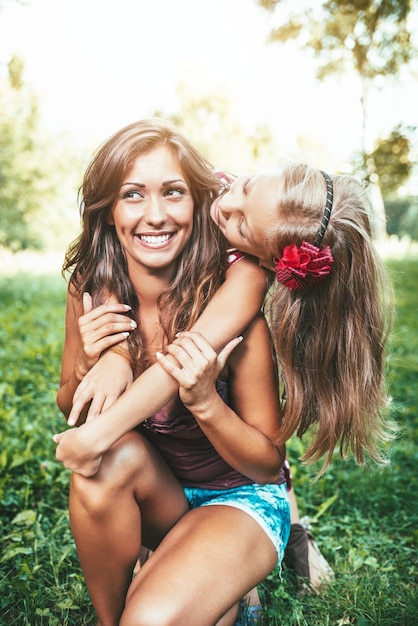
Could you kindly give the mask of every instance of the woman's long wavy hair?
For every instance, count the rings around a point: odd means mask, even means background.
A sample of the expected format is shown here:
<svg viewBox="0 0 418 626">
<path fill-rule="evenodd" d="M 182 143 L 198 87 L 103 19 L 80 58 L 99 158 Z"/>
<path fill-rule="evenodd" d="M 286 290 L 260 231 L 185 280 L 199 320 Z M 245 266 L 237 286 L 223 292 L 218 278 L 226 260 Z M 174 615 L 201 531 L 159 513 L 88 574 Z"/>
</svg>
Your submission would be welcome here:
<svg viewBox="0 0 418 626">
<path fill-rule="evenodd" d="M 162 120 L 154 118 L 134 123 L 120 130 L 101 145 L 87 168 L 79 193 L 79 200 L 82 225 L 82 233 L 68 248 L 62 270 L 71 271 L 70 286 L 81 296 L 85 290 L 92 294 L 94 306 L 113 298 L 132 306 L 132 316 L 138 324 L 138 331 L 131 333 L 128 339 L 129 351 L 135 374 L 142 370 L 148 363 L 143 344 L 139 319 L 136 313 L 139 306 L 138 299 L 129 276 L 125 256 L 113 225 L 109 224 L 109 218 L 125 175 L 138 157 L 162 146 L 167 147 L 171 151 L 191 190 L 194 203 L 194 214 L 192 234 L 189 241 L 178 260 L 177 270 L 168 289 L 159 298 L 160 319 L 166 342 L 171 342 L 177 332 L 190 328 L 223 280 L 225 267 L 222 261 L 226 242 L 210 218 L 209 210 L 211 201 L 219 186 L 212 167 L 187 140 L 183 135 Z"/>
<path fill-rule="evenodd" d="M 325 282 L 301 291 L 291 291 L 277 281 L 266 304 L 279 364 L 283 403 L 283 427 L 279 441 L 286 441 L 295 431 L 300 438 L 313 424 L 314 435 L 302 459 L 314 462 L 327 455 L 321 474 L 331 460 L 335 446 L 339 445 L 341 456 L 345 457 L 350 449 L 359 464 L 364 463 L 365 453 L 380 463 L 385 460 L 379 445 L 392 437 L 392 427 L 385 414 L 388 402 L 384 384 L 384 355 L 391 319 L 387 314 L 392 308 L 392 294 L 383 266 L 376 253 L 371 237 L 370 212 L 366 186 L 349 175 L 333 176 L 334 200 L 330 221 L 321 246 L 331 246 L 334 261 L 330 275 Z M 272 231 L 267 234 L 266 245 L 271 256 L 281 256 L 285 246 L 315 241 L 325 207 L 326 189 L 324 177 L 319 171 L 302 164 L 289 163 L 284 167 L 278 207 L 277 223 Z"/>
</svg>

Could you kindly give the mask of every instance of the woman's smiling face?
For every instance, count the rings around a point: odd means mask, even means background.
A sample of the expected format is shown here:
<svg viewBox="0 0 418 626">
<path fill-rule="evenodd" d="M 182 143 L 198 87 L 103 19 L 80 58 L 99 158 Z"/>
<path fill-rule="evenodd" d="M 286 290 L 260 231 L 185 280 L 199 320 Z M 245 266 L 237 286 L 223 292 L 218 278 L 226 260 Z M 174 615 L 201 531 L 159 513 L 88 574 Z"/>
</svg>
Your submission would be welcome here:
<svg viewBox="0 0 418 626">
<path fill-rule="evenodd" d="M 189 240 L 192 232 L 194 207 L 191 191 L 175 158 L 166 146 L 161 146 L 138 157 L 131 168 L 126 174 L 120 188 L 113 208 L 111 221 L 114 225 L 120 242 L 125 253 L 129 269 L 142 266 L 148 270 L 157 271 L 171 269 Z"/>
<path fill-rule="evenodd" d="M 278 218 L 278 201 L 281 181 L 280 170 L 268 173 L 264 173 L 253 176 L 244 176 L 236 179 L 225 193 L 216 198 L 211 207 L 211 216 L 230 244 L 241 251 L 258 257 L 263 265 L 271 269 L 273 264 L 265 245 L 266 233 L 273 228 Z"/>
</svg>

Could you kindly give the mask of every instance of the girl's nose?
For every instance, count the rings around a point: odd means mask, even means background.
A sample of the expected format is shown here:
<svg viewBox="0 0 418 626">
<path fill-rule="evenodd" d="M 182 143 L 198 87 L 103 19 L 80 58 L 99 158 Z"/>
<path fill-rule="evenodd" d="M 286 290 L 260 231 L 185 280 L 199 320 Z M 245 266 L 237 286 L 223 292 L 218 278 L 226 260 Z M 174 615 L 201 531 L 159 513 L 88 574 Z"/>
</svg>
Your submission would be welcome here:
<svg viewBox="0 0 418 626">
<path fill-rule="evenodd" d="M 240 177 L 225 184 L 223 193 L 219 203 L 219 209 L 225 218 L 226 220 L 233 215 L 237 211 L 241 211 L 242 195 L 241 191 L 242 187 L 242 181 L 245 177 Z"/>
<path fill-rule="evenodd" d="M 145 220 L 147 224 L 155 226 L 160 226 L 165 223 L 167 218 L 166 213 L 164 209 L 163 203 L 160 198 L 150 198 L 146 208 L 145 215 Z"/>
<path fill-rule="evenodd" d="M 225 218 L 227 218 L 232 214 L 234 210 L 235 204 L 231 190 L 231 186 L 228 186 L 225 190 L 219 202 L 219 209 Z"/>
</svg>

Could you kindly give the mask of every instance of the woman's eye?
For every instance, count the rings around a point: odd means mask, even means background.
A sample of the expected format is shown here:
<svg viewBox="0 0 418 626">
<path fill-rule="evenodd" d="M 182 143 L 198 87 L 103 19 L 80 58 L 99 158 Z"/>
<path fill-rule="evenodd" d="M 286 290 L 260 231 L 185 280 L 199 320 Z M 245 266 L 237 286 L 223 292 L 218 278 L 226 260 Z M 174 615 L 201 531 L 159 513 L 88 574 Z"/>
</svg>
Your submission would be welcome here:
<svg viewBox="0 0 418 626">
<path fill-rule="evenodd" d="M 178 188 L 171 188 L 166 191 L 165 195 L 169 197 L 176 198 L 184 196 L 186 194 L 186 190 Z"/>
<path fill-rule="evenodd" d="M 131 189 L 132 190 L 127 190 L 123 193 L 122 198 L 125 199 L 132 199 L 136 200 L 137 199 L 142 198 L 142 194 L 137 190 Z"/>
</svg>

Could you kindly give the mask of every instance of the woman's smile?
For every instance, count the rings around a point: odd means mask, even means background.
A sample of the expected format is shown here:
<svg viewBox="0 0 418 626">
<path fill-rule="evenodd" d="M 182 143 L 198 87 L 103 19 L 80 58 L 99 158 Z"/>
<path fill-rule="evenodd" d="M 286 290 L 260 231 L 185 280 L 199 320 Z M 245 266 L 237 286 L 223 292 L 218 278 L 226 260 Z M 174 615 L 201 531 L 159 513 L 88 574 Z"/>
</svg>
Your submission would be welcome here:
<svg viewBox="0 0 418 626">
<path fill-rule="evenodd" d="M 114 225 L 120 242 L 124 251 L 129 267 L 142 267 L 156 271 L 169 269 L 183 251 L 191 236 L 193 225 L 194 204 L 191 192 L 184 176 L 175 158 L 167 147 L 162 146 L 138 157 L 126 175 L 113 208 L 111 221 Z"/>
</svg>

